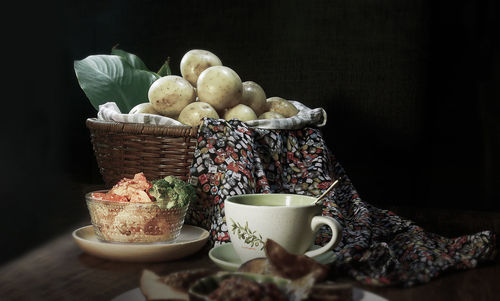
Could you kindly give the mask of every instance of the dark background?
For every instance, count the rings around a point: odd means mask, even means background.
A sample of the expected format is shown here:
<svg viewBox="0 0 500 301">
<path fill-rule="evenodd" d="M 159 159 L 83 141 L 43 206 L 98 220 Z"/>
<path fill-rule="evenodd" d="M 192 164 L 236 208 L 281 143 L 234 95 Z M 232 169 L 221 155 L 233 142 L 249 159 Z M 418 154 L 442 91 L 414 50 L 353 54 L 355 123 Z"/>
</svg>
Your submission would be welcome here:
<svg viewBox="0 0 500 301">
<path fill-rule="evenodd" d="M 196 48 L 210 50 L 216 54 L 244 80 L 254 80 L 264 87 L 268 96 L 279 96 L 300 101 L 312 107 L 322 107 L 328 112 L 328 122 L 323 131 L 329 146 L 346 170 L 363 199 L 379 207 L 393 205 L 487 211 L 500 211 L 500 108 L 498 26 L 498 5 L 493 1 L 343 1 L 101 1 L 93 0 L 44 3 L 18 2 L 19 7 L 3 11 L 16 17 L 14 22 L 3 25 L 3 66 L 5 75 L 2 123 L 2 168 L 1 227 L 7 240 L 2 243 L 1 262 L 20 255 L 57 234 L 69 230 L 78 221 L 87 217 L 83 194 L 92 185 L 102 185 L 84 120 L 97 114 L 77 84 L 72 62 L 93 54 L 108 54 L 114 45 L 138 55 L 153 70 L 158 69 L 167 57 L 171 58 L 173 73 L 179 74 L 179 62 L 184 52 Z"/>
</svg>

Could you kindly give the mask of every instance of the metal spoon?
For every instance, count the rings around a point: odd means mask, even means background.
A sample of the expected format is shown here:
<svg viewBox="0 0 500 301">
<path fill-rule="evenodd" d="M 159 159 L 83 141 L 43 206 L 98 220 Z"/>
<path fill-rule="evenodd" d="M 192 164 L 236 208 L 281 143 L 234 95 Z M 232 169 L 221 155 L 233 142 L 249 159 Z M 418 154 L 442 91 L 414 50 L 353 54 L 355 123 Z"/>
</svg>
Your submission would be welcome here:
<svg viewBox="0 0 500 301">
<path fill-rule="evenodd" d="M 321 200 L 330 192 L 339 181 L 339 179 L 337 179 L 329 186 L 327 190 L 316 199 L 314 203 L 315 205 L 319 205 L 321 204 Z"/>
</svg>

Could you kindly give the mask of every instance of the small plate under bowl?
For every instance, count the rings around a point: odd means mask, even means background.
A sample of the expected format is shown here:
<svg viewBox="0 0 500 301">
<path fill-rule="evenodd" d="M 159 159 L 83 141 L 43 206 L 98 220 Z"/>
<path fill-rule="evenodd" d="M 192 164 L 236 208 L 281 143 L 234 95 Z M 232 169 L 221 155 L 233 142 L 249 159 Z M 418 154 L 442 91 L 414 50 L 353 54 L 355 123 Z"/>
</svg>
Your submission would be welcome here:
<svg viewBox="0 0 500 301">
<path fill-rule="evenodd" d="M 241 265 L 243 263 L 236 253 L 232 244 L 233 243 L 226 243 L 219 246 L 212 248 L 209 252 L 209 257 L 216 265 L 225 270 L 230 271 L 236 271 Z M 332 262 L 336 259 L 336 255 L 331 250 L 322 254 L 312 258 L 318 262 L 323 264 L 327 264 Z M 315 249 L 320 248 L 316 244 L 310 249 Z"/>
<path fill-rule="evenodd" d="M 118 261 L 135 262 L 151 262 L 168 261 L 182 258 L 193 254 L 202 248 L 208 239 L 209 233 L 204 229 L 195 226 L 187 225 L 183 226 L 180 234 L 176 240 L 169 242 L 141 243 L 127 243 L 107 242 L 99 240 L 95 234 L 92 224 L 75 230 L 72 234 L 74 240 L 81 249 L 87 253 L 101 258 Z"/>
</svg>

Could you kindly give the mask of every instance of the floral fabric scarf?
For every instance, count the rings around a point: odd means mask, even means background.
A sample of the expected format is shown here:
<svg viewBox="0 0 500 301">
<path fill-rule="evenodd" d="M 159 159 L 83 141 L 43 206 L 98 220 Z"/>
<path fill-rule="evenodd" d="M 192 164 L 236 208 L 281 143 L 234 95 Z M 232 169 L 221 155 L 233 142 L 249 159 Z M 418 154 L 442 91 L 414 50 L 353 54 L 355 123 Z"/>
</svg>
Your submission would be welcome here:
<svg viewBox="0 0 500 301">
<path fill-rule="evenodd" d="M 211 245 L 219 245 L 230 241 L 224 214 L 224 200 L 231 195 L 251 193 L 289 193 L 319 196 L 336 179 L 342 179 L 323 201 L 322 215 L 334 217 L 344 228 L 342 241 L 334 250 L 337 259 L 332 263 L 335 270 L 344 272 L 357 280 L 367 284 L 380 285 L 398 284 L 408 286 L 429 281 L 447 270 L 473 268 L 481 261 L 493 259 L 495 255 L 495 235 L 489 231 L 453 238 L 448 238 L 426 231 L 411 221 L 396 215 L 390 211 L 377 208 L 362 200 L 340 164 L 327 148 L 318 128 L 305 128 L 297 130 L 268 130 L 250 127 L 236 120 L 228 121 L 207 119 L 200 127 L 193 163 L 190 172 L 190 180 L 198 188 L 199 200 L 191 205 L 185 223 L 199 226 L 209 230 Z M 318 234 L 316 243 L 321 245 L 330 239 L 330 233 L 323 227 Z"/>
</svg>

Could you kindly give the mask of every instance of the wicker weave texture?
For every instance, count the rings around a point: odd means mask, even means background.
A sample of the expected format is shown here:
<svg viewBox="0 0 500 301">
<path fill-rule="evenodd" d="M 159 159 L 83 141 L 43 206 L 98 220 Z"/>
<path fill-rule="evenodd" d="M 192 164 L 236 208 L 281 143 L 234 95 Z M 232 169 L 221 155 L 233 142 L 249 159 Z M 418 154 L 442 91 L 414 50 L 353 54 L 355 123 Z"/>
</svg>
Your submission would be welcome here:
<svg viewBox="0 0 500 301">
<path fill-rule="evenodd" d="M 197 128 L 193 127 L 171 126 L 160 126 L 141 124 L 128 124 L 100 121 L 94 118 L 90 118 L 85 122 L 90 132 L 91 140 L 99 169 L 106 186 L 110 187 L 124 177 L 132 178 L 137 172 L 144 172 L 147 178 L 153 180 L 169 175 L 177 176 L 184 180 L 188 178 L 189 170 L 196 144 Z"/>
</svg>

